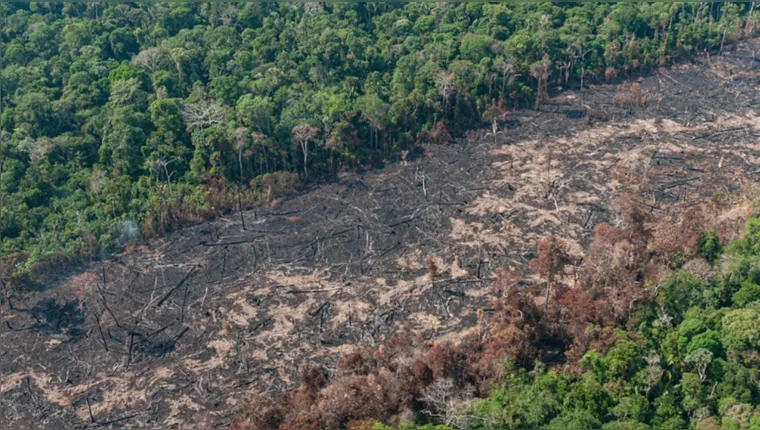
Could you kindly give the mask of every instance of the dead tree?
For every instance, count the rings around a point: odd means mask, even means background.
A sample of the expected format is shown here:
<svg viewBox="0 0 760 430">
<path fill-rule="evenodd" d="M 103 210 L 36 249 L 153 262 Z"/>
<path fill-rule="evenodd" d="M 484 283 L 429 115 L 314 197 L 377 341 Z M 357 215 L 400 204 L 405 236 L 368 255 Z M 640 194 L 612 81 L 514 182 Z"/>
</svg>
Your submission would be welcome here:
<svg viewBox="0 0 760 430">
<path fill-rule="evenodd" d="M 483 119 L 491 124 L 491 131 L 486 134 L 491 136 L 493 140 L 493 144 L 496 145 L 497 141 L 497 135 L 503 133 L 498 127 L 500 122 L 506 119 L 509 113 L 504 106 L 504 102 L 500 101 L 499 103 L 493 102 L 488 108 L 483 115 Z"/>
<path fill-rule="evenodd" d="M 452 94 L 454 93 L 456 85 L 456 77 L 453 73 L 446 71 L 440 71 L 436 76 L 435 80 L 438 91 L 442 98 L 443 109 L 444 115 L 447 110 L 448 101 Z"/>
<path fill-rule="evenodd" d="M 568 83 L 571 71 L 573 67 L 576 58 L 573 54 L 573 48 L 572 44 L 568 44 L 567 50 L 565 51 L 566 55 L 565 59 L 557 62 L 557 68 L 563 76 L 565 85 Z"/>
<path fill-rule="evenodd" d="M 307 122 L 301 122 L 292 129 L 293 136 L 295 141 L 300 147 L 303 153 L 304 172 L 304 176 L 307 176 L 307 167 L 309 151 L 309 143 L 316 138 L 318 130 Z"/>
<path fill-rule="evenodd" d="M 573 47 L 573 51 L 572 58 L 580 63 L 580 86 L 579 90 L 581 93 L 584 85 L 586 58 L 587 55 L 593 51 L 589 48 L 584 49 L 582 44 L 579 40 Z"/>
<path fill-rule="evenodd" d="M 220 102 L 212 100 L 203 100 L 199 102 L 191 104 L 183 104 L 182 114 L 186 126 L 189 131 L 208 128 L 223 122 L 225 118 L 225 113 L 224 108 Z"/>
<path fill-rule="evenodd" d="M 571 262 L 565 243 L 553 235 L 549 235 L 541 238 L 538 243 L 537 250 L 537 257 L 529 263 L 530 267 L 540 276 L 544 278 L 547 282 L 547 286 L 544 307 L 545 315 L 548 311 L 551 292 L 558 276 L 567 264 Z"/>
<path fill-rule="evenodd" d="M 250 135 L 247 129 L 243 128 L 239 128 L 234 130 L 235 148 L 238 152 L 239 172 L 238 195 L 238 204 L 242 227 L 245 232 L 246 229 L 245 220 L 243 212 L 241 194 L 243 186 L 244 177 L 243 166 L 243 151 L 250 146 Z"/>
<path fill-rule="evenodd" d="M 224 25 L 230 27 L 234 27 L 235 22 L 236 22 L 239 11 L 234 5 L 228 5 L 222 9 L 219 14 L 219 18 Z"/>
<path fill-rule="evenodd" d="M 426 404 L 427 408 L 423 412 L 433 417 L 439 418 L 444 424 L 458 428 L 467 428 L 467 418 L 466 409 L 468 402 L 472 397 L 474 389 L 469 386 L 464 389 L 457 388 L 452 379 L 446 378 L 439 378 L 422 390 L 422 396 L 419 400 Z"/>
<path fill-rule="evenodd" d="M 500 70 L 502 75 L 502 93 L 504 93 L 506 89 L 507 83 L 512 81 L 514 77 L 515 66 L 511 58 L 505 58 L 499 65 Z"/>
<path fill-rule="evenodd" d="M 132 62 L 135 64 L 140 65 L 148 69 L 152 72 L 155 72 L 164 66 L 168 66 L 173 64 L 169 50 L 165 48 L 157 47 L 152 47 L 141 51 L 133 58 Z"/>
<path fill-rule="evenodd" d="M 545 98 L 547 94 L 548 79 L 551 73 L 551 61 L 547 53 L 545 54 L 542 60 L 532 65 L 531 70 L 531 74 L 537 81 L 537 88 L 536 99 L 534 109 L 538 109 L 541 103 Z"/>
</svg>

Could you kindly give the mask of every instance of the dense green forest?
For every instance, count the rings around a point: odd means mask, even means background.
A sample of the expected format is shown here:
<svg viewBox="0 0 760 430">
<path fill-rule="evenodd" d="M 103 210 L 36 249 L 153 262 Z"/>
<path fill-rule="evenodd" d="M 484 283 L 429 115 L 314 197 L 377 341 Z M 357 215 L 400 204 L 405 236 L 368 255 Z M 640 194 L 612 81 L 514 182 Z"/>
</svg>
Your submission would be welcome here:
<svg viewBox="0 0 760 430">
<path fill-rule="evenodd" d="M 568 256 L 561 239 L 549 236 L 540 240 L 537 257 L 530 265 L 552 285 L 550 306 L 537 304 L 544 291 L 514 288 L 514 279 L 503 273 L 494 285 L 494 315 L 481 321 L 480 331 L 458 345 L 436 344 L 420 352 L 419 343 L 400 335 L 380 348 L 343 355 L 332 377 L 322 368 L 303 368 L 302 387 L 275 402 L 255 398 L 237 424 L 237 429 L 305 429 L 336 428 L 390 430 L 384 423 L 407 420 L 400 429 L 604 429 L 760 429 L 760 219 L 750 218 L 741 237 L 724 246 L 716 233 L 707 230 L 716 213 L 699 209 L 683 213 L 679 223 L 660 222 L 653 228 L 653 217 L 632 206 L 623 215 L 623 228 L 599 223 L 575 286 L 551 280 L 574 262 Z M 562 359 L 539 360 L 542 350 L 554 343 L 562 352 Z"/>
<path fill-rule="evenodd" d="M 0 13 L 0 254 L 27 264 L 54 256 L 86 257 L 142 235 L 158 234 L 178 223 L 203 219 L 263 199 L 272 199 L 305 182 L 333 177 L 339 170 L 376 165 L 392 159 L 419 142 L 444 142 L 466 129 L 502 119 L 506 109 L 516 105 L 538 107 L 548 93 L 589 83 L 636 75 L 707 50 L 717 50 L 754 30 L 753 3 L 528 3 L 506 4 L 468 3 L 136 3 L 3 3 Z"/>
</svg>

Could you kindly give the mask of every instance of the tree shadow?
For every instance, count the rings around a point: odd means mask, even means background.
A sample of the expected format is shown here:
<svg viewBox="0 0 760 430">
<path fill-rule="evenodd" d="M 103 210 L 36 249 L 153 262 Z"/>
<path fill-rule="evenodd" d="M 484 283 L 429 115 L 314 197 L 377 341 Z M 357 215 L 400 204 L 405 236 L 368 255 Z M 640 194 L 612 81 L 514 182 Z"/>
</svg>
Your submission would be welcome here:
<svg viewBox="0 0 760 430">
<path fill-rule="evenodd" d="M 568 119 L 581 119 L 585 117 L 586 115 L 586 110 L 584 109 L 573 109 L 565 111 L 565 114 Z"/>
<path fill-rule="evenodd" d="M 84 321 L 84 316 L 78 304 L 77 300 L 71 300 L 67 301 L 62 304 L 53 298 L 47 298 L 39 301 L 32 309 L 17 309 L 15 310 L 27 312 L 36 321 L 33 325 L 27 329 L 31 331 L 48 335 L 60 333 L 66 331 L 68 335 L 78 339 L 84 337 L 84 332 L 82 328 Z"/>
<path fill-rule="evenodd" d="M 135 345 L 134 352 L 136 356 L 143 355 L 159 358 L 163 358 L 168 353 L 175 351 L 177 343 L 190 331 L 190 327 L 185 327 L 176 334 L 167 334 L 164 330 L 172 326 L 172 324 L 160 330 L 163 335 L 154 337 L 157 333 L 145 336 L 138 333 L 133 333 L 141 339 Z"/>
<path fill-rule="evenodd" d="M 176 347 L 177 339 L 167 338 L 169 339 L 151 340 L 147 340 L 143 342 L 137 347 L 135 349 L 135 355 L 145 355 L 157 358 L 163 358 L 166 354 L 174 351 Z"/>
</svg>

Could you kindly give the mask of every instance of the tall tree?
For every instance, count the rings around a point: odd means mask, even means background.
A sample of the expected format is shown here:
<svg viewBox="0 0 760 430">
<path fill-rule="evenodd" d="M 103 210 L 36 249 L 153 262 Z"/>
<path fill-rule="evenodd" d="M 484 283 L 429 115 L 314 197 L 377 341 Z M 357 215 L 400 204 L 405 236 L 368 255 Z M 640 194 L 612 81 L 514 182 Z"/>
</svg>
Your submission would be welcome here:
<svg viewBox="0 0 760 430">
<path fill-rule="evenodd" d="M 292 130 L 293 137 L 295 141 L 301 148 L 303 155 L 303 160 L 304 176 L 307 176 L 307 171 L 309 151 L 309 145 L 317 136 L 319 130 L 306 122 L 302 122 L 294 127 Z"/>
</svg>

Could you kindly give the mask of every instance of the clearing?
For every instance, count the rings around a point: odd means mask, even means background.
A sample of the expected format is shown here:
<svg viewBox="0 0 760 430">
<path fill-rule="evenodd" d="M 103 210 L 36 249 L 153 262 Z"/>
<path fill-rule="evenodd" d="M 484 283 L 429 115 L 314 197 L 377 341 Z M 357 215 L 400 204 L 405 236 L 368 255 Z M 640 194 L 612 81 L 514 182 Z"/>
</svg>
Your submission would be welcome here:
<svg viewBox="0 0 760 430">
<path fill-rule="evenodd" d="M 760 41 L 749 41 L 734 52 L 665 70 L 637 81 L 560 94 L 536 111 L 515 111 L 495 141 L 483 129 L 447 146 L 422 147 L 405 162 L 363 174 L 355 174 L 245 213 L 248 229 L 243 232 L 237 214 L 186 228 L 127 253 L 40 281 L 38 289 L 14 300 L 0 310 L 0 421 L 14 427 L 173 426 L 208 428 L 227 425 L 249 391 L 276 393 L 295 384 L 298 366 L 307 360 L 334 368 L 338 355 L 362 344 L 376 344 L 403 327 L 423 339 L 456 339 L 475 326 L 477 310 L 488 311 L 488 287 L 496 268 L 505 267 L 532 279 L 526 268 L 539 237 L 549 232 L 566 239 L 580 255 L 599 221 L 613 222 L 615 198 L 624 190 L 633 191 L 657 216 L 670 216 L 717 193 L 728 194 L 760 179 L 760 64 L 752 57 Z M 744 213 L 724 222 L 742 222 Z"/>
</svg>

